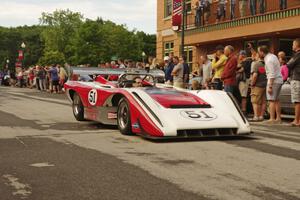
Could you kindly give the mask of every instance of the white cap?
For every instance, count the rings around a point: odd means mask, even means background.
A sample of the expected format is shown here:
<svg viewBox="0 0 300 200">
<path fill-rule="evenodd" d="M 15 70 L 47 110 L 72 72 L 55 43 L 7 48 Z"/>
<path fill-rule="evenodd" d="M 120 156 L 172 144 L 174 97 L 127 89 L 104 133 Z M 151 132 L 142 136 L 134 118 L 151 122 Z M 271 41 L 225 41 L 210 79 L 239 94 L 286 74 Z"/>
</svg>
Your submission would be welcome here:
<svg viewBox="0 0 300 200">
<path fill-rule="evenodd" d="M 164 59 L 164 61 L 168 61 L 169 60 L 169 56 L 165 56 Z"/>
</svg>

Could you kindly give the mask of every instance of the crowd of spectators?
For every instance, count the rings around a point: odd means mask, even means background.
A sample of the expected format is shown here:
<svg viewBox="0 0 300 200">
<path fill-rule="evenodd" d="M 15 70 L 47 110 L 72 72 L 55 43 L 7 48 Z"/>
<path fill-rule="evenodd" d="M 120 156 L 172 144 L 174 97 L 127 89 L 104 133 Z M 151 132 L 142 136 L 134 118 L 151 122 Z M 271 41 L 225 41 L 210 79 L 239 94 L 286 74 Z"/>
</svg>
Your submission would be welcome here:
<svg viewBox="0 0 300 200">
<path fill-rule="evenodd" d="M 210 89 L 223 90 L 230 93 L 238 99 L 241 99 L 241 108 L 245 115 L 247 115 L 247 103 L 248 97 L 250 94 L 254 115 L 252 121 L 264 121 L 264 116 L 267 103 L 268 101 L 269 109 L 270 119 L 264 122 L 268 124 L 281 124 L 281 108 L 279 100 L 280 91 L 282 86 L 285 81 L 291 81 L 291 97 L 292 101 L 295 105 L 295 120 L 290 124 L 293 126 L 300 126 L 300 39 L 295 39 L 292 47 L 295 54 L 287 63 L 285 52 L 279 52 L 277 56 L 271 53 L 267 46 L 261 46 L 256 49 L 253 48 L 252 44 L 248 43 L 248 50 L 251 54 L 251 57 L 247 57 L 247 50 L 242 50 L 236 55 L 234 47 L 229 45 L 225 47 L 220 46 L 216 47 L 214 57 L 211 62 L 206 55 L 201 57 L 198 67 L 190 74 L 186 68 L 187 65 L 184 57 L 179 58 L 175 56 L 165 57 L 165 65 L 166 83 L 181 88 L 188 88 L 196 90 L 203 89 Z M 188 77 L 190 75 L 190 82 Z"/>
<path fill-rule="evenodd" d="M 225 47 L 218 45 L 212 59 L 206 55 L 202 55 L 198 64 L 190 73 L 190 68 L 184 56 L 178 57 L 172 53 L 168 56 L 164 57 L 163 61 L 155 58 L 149 58 L 148 62 L 135 62 L 131 60 L 120 60 L 99 64 L 98 68 L 133 68 L 150 70 L 155 69 L 163 70 L 165 74 L 165 84 L 172 85 L 178 88 L 197 90 L 205 89 L 224 90 L 240 100 L 241 104 L 241 109 L 247 116 L 247 107 L 250 94 L 254 116 L 252 121 L 263 121 L 267 103 L 268 101 L 269 109 L 270 119 L 263 123 L 274 124 L 281 124 L 281 109 L 279 100 L 279 96 L 282 86 L 285 81 L 290 81 L 291 85 L 291 95 L 292 101 L 295 105 L 295 119 L 291 125 L 296 126 L 300 126 L 300 39 L 295 39 L 292 47 L 295 54 L 288 62 L 284 52 L 279 52 L 277 56 L 271 53 L 267 46 L 261 46 L 256 49 L 249 42 L 247 50 L 242 50 L 237 54 L 233 46 L 229 45 Z M 20 70 L 16 73 L 9 73 L 8 70 L 0 72 L 0 84 L 10 85 L 20 87 L 36 88 L 41 91 L 47 91 L 51 93 L 63 93 L 63 86 L 70 76 L 70 69 L 69 65 L 62 66 L 57 64 L 50 66 L 39 66 L 31 67 L 26 70 Z M 91 67 L 87 63 L 78 67 Z M 250 57 L 246 56 L 248 51 L 251 55 Z M 9 75 L 10 79 L 5 78 Z M 119 78 L 115 77 L 116 81 Z"/>
<path fill-rule="evenodd" d="M 258 14 L 265 14 L 267 7 L 266 0 L 198 0 L 193 7 L 194 12 L 195 16 L 195 26 L 200 27 L 198 26 L 207 25 L 211 16 L 214 15 L 217 17 L 215 19 L 217 23 L 226 19 L 227 12 L 229 15 L 231 20 L 235 19 L 237 14 L 236 9 L 238 6 L 238 13 L 241 18 L 245 17 L 248 10 L 251 15 L 254 16 Z M 287 0 L 279 0 L 279 9 L 282 10 L 287 9 Z M 212 6 L 213 2 L 217 4 L 216 10 L 212 10 Z M 227 7 L 231 10 L 227 11 Z"/>
<path fill-rule="evenodd" d="M 27 69 L 17 68 L 16 72 L 11 72 L 7 69 L 0 71 L 0 85 L 14 86 L 22 88 L 25 87 L 30 89 L 35 88 L 41 91 L 53 93 L 63 93 L 63 87 L 64 83 L 68 80 L 68 76 L 67 72 L 64 67 L 58 64 L 54 65 L 48 66 L 42 66 L 38 65 L 31 67 Z"/>
</svg>

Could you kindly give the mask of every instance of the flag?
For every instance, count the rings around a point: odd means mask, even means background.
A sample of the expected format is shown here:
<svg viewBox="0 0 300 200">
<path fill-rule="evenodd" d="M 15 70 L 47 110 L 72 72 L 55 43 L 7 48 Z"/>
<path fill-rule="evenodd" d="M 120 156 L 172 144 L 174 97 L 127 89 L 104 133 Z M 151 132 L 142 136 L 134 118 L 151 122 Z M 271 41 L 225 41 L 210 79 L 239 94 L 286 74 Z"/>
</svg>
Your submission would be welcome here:
<svg viewBox="0 0 300 200">
<path fill-rule="evenodd" d="M 180 27 L 182 22 L 182 0 L 173 0 L 173 6 L 172 21 L 172 26 L 176 26 Z"/>
<path fill-rule="evenodd" d="M 24 57 L 23 50 L 19 50 L 18 53 L 18 58 L 19 60 L 23 60 Z"/>
<path fill-rule="evenodd" d="M 18 61 L 18 62 L 15 63 L 15 67 L 17 68 L 21 68 L 22 67 L 22 63 Z"/>
</svg>

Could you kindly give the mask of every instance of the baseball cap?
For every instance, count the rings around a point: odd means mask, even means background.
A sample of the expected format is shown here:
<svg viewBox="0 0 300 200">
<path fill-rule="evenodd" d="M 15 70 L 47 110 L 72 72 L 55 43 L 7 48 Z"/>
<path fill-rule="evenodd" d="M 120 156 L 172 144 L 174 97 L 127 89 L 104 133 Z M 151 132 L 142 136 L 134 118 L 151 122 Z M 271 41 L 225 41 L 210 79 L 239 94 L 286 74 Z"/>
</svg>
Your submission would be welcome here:
<svg viewBox="0 0 300 200">
<path fill-rule="evenodd" d="M 164 59 L 164 61 L 168 61 L 169 60 L 169 56 L 165 56 Z"/>
<path fill-rule="evenodd" d="M 243 55 L 246 56 L 247 54 L 248 53 L 244 50 L 241 50 L 239 53 L 239 55 Z"/>
</svg>

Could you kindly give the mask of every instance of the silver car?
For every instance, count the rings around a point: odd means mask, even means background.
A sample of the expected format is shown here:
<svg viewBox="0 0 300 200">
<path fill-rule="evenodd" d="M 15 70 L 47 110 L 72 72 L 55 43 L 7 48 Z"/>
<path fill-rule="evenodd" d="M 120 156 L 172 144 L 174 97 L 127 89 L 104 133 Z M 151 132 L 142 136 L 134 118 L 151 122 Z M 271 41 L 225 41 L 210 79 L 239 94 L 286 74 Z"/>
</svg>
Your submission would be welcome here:
<svg viewBox="0 0 300 200">
<path fill-rule="evenodd" d="M 286 81 L 283 85 L 280 94 L 279 99 L 281 103 L 282 112 L 282 116 L 283 115 L 287 117 L 294 117 L 295 114 L 294 105 L 292 102 L 291 97 L 291 86 L 289 81 Z"/>
</svg>

